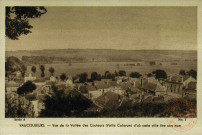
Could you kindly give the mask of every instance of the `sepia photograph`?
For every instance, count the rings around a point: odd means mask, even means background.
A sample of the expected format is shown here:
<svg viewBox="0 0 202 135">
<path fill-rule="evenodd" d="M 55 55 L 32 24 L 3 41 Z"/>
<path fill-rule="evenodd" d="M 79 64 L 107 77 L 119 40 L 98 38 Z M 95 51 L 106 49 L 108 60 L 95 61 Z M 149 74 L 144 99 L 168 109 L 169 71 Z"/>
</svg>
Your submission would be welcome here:
<svg viewBox="0 0 202 135">
<path fill-rule="evenodd" d="M 178 118 L 197 118 L 197 10 L 197 6 L 6 6 L 5 11 L 5 118 L 169 118 L 173 117 Z"/>
</svg>

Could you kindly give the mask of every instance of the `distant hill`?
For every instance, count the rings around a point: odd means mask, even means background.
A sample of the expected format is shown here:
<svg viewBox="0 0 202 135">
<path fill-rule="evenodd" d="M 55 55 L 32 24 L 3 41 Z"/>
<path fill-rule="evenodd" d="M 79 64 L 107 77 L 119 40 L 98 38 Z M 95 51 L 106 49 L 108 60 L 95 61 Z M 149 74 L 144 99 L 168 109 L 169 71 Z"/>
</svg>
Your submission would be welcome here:
<svg viewBox="0 0 202 135">
<path fill-rule="evenodd" d="M 123 50 L 103 49 L 56 49 L 52 50 L 39 50 L 27 51 L 23 50 L 19 51 L 7 51 L 6 53 L 6 57 L 13 56 L 17 57 L 25 62 L 29 62 L 27 63 L 34 62 L 32 63 L 39 62 L 46 63 L 46 62 L 50 63 L 57 62 L 66 62 L 66 63 L 70 62 L 74 63 L 75 62 L 101 62 L 105 61 L 109 62 L 126 61 L 178 61 L 197 60 L 197 51 L 193 51 L 171 50 Z"/>
</svg>

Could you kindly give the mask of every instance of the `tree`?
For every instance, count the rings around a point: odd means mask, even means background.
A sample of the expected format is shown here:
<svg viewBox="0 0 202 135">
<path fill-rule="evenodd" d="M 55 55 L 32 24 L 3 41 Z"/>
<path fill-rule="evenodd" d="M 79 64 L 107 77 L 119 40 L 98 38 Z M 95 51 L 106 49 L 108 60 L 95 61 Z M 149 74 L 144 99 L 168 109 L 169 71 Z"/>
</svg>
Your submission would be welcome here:
<svg viewBox="0 0 202 135">
<path fill-rule="evenodd" d="M 111 79 L 112 77 L 110 72 L 108 71 L 106 71 L 104 77 L 104 79 Z"/>
<path fill-rule="evenodd" d="M 45 66 L 43 65 L 40 66 L 41 73 L 41 77 L 45 77 L 44 70 L 45 72 Z"/>
<path fill-rule="evenodd" d="M 115 73 L 114 74 L 116 78 L 118 75 L 118 73 L 115 69 Z"/>
<path fill-rule="evenodd" d="M 12 73 L 16 71 L 20 71 L 22 74 L 23 77 L 27 69 L 23 62 L 16 57 L 12 56 L 7 58 L 7 62 L 5 64 L 5 72 L 7 77 L 7 74 Z"/>
<path fill-rule="evenodd" d="M 58 91 L 57 87 L 53 86 L 53 93 L 51 96 L 47 96 L 44 102 L 45 106 L 45 109 L 42 110 L 40 114 L 40 117 L 74 117 L 82 115 L 83 111 L 90 107 L 92 103 L 90 100 L 85 97 L 79 92 L 76 90 L 69 91 L 69 93 L 65 94 L 63 90 Z"/>
<path fill-rule="evenodd" d="M 126 71 L 122 70 L 119 70 L 119 76 L 126 76 Z"/>
<path fill-rule="evenodd" d="M 91 75 L 91 81 L 99 80 L 98 79 L 98 73 L 96 72 L 92 72 Z"/>
<path fill-rule="evenodd" d="M 188 73 L 188 75 L 189 75 L 196 79 L 197 77 L 197 71 L 196 71 L 192 69 L 186 73 Z"/>
<path fill-rule="evenodd" d="M 152 65 L 156 65 L 156 62 L 154 61 L 150 61 L 149 63 L 152 67 Z"/>
<path fill-rule="evenodd" d="M 66 74 L 64 73 L 60 75 L 60 78 L 63 82 L 66 78 L 67 80 Z"/>
<path fill-rule="evenodd" d="M 186 74 L 185 70 L 180 70 L 179 74 L 182 75 L 186 75 Z"/>
<path fill-rule="evenodd" d="M 158 79 L 166 79 L 167 77 L 167 73 L 163 70 L 158 69 L 158 70 L 152 72 L 154 75 L 155 73 L 155 78 Z"/>
<path fill-rule="evenodd" d="M 136 72 L 131 72 L 130 77 L 134 78 L 138 78 L 142 76 L 140 73 Z"/>
<path fill-rule="evenodd" d="M 5 117 L 8 118 L 26 118 L 24 117 L 29 118 L 34 117 L 34 107 L 32 103 L 30 102 L 25 98 L 22 98 L 24 97 L 17 95 L 19 94 L 14 93 L 14 96 L 12 93 L 13 98 L 10 97 L 10 95 L 5 94 Z M 19 102 L 16 102 L 17 101 Z"/>
<path fill-rule="evenodd" d="M 36 71 L 36 67 L 34 66 L 32 66 L 31 70 L 34 74 Z"/>
<path fill-rule="evenodd" d="M 51 68 L 50 66 L 49 71 L 53 77 L 53 73 L 55 72 L 55 70 L 52 66 Z"/>
<path fill-rule="evenodd" d="M 30 81 L 26 81 L 28 82 L 25 82 L 22 86 L 17 89 L 17 93 L 20 95 L 29 93 L 34 92 L 32 91 L 36 89 L 36 85 Z"/>
<path fill-rule="evenodd" d="M 152 77 L 152 73 L 148 73 L 147 75 L 148 77 Z"/>
<path fill-rule="evenodd" d="M 101 74 L 98 74 L 97 79 L 99 81 L 100 81 L 102 77 L 101 78 Z"/>
<path fill-rule="evenodd" d="M 111 77 L 112 81 L 115 81 L 115 74 L 111 74 Z"/>
<path fill-rule="evenodd" d="M 32 32 L 29 30 L 33 28 L 34 27 L 29 24 L 29 20 L 32 19 L 41 17 L 41 15 L 45 14 L 47 12 L 46 8 L 42 7 L 25 7 L 16 6 L 12 7 L 6 7 L 6 37 L 13 40 L 18 40 L 19 36 L 24 35 L 22 34 L 26 35 Z"/>
<path fill-rule="evenodd" d="M 79 76 L 79 82 L 82 83 L 87 82 L 87 79 L 88 75 L 85 71 L 83 74 L 82 72 Z"/>
</svg>

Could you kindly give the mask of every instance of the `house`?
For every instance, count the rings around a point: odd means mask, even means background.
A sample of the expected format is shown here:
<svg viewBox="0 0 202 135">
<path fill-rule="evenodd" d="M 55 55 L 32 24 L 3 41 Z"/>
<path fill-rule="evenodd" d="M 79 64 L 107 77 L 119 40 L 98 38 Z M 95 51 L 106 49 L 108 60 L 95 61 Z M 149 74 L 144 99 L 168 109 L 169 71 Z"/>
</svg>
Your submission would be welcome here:
<svg viewBox="0 0 202 135">
<path fill-rule="evenodd" d="M 56 78 L 54 76 L 50 76 L 50 81 L 52 82 L 56 82 Z"/>
<path fill-rule="evenodd" d="M 197 82 L 190 82 L 186 88 L 185 86 L 184 93 L 184 97 L 191 98 L 192 99 L 196 99 L 197 91 Z"/>
<path fill-rule="evenodd" d="M 123 96 L 120 95 L 116 93 L 109 91 L 103 94 L 97 98 L 95 99 L 94 103 L 99 106 L 103 108 L 108 110 L 112 110 L 116 109 L 121 106 L 123 100 Z"/>
<path fill-rule="evenodd" d="M 101 79 L 101 83 L 102 82 L 106 84 L 107 84 L 111 81 L 113 80 L 111 79 Z"/>
<path fill-rule="evenodd" d="M 73 81 L 71 78 L 69 78 L 64 82 L 66 83 L 66 87 L 71 86 L 69 87 L 73 87 L 74 86 Z"/>
<path fill-rule="evenodd" d="M 8 93 L 13 92 L 17 92 L 17 89 L 22 85 L 18 83 L 17 83 L 14 81 L 6 81 L 5 83 L 6 89 L 7 94 Z"/>
<path fill-rule="evenodd" d="M 197 82 L 196 79 L 193 78 L 193 77 L 185 75 L 176 75 L 174 76 L 170 75 L 170 76 L 165 82 L 166 91 L 167 95 L 169 95 L 176 98 L 180 98 L 184 96 L 184 92 L 188 87 L 189 83 L 193 82 L 195 83 Z"/>
<path fill-rule="evenodd" d="M 36 80 L 36 76 L 32 73 L 27 73 L 26 75 L 25 73 L 24 82 L 30 81 L 32 81 Z"/>
<path fill-rule="evenodd" d="M 188 84 L 191 82 L 195 82 L 196 84 L 197 80 L 191 76 L 187 77 L 182 78 L 184 79 L 183 82 L 183 85 L 186 87 L 184 88 L 188 88 Z"/>
<path fill-rule="evenodd" d="M 129 79 L 129 77 L 125 76 L 118 76 L 114 79 L 118 82 L 116 83 L 128 81 Z"/>
<path fill-rule="evenodd" d="M 153 77 L 147 77 L 145 78 L 141 78 L 135 82 L 134 83 L 135 87 L 136 87 L 145 91 L 153 95 L 154 96 L 161 96 L 166 94 L 166 87 L 162 86 L 162 84 L 160 84 L 160 82 Z"/>
<path fill-rule="evenodd" d="M 17 78 L 18 78 L 22 77 L 22 73 L 19 71 L 18 71 L 14 72 L 14 73 L 16 77 Z"/>
<path fill-rule="evenodd" d="M 8 80 L 20 80 L 22 76 L 22 75 L 21 71 L 14 71 L 16 72 L 8 73 Z"/>
<path fill-rule="evenodd" d="M 105 83 L 101 83 L 97 85 L 95 85 L 95 88 L 98 90 L 105 90 L 110 87 L 109 86 L 109 85 Z"/>
<path fill-rule="evenodd" d="M 92 99 L 93 100 L 102 95 L 104 91 L 105 90 L 98 89 L 100 90 L 96 89 L 96 87 L 89 85 L 85 86 L 85 87 L 88 93 L 88 98 Z"/>
</svg>

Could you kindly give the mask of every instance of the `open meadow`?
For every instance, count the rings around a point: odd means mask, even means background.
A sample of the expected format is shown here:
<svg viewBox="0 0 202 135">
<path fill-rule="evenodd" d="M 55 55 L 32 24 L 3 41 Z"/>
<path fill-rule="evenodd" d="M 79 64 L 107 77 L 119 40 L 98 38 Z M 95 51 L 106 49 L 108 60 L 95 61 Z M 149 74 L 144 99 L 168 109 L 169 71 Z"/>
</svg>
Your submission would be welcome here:
<svg viewBox="0 0 202 135">
<path fill-rule="evenodd" d="M 90 78 L 90 74 L 95 71 L 96 72 L 104 75 L 105 71 L 109 71 L 112 73 L 114 73 L 115 69 L 116 71 L 121 70 L 125 70 L 127 74 L 129 74 L 134 71 L 143 74 L 151 72 L 157 69 L 162 69 L 166 71 L 168 75 L 170 74 L 174 74 L 172 75 L 179 73 L 180 69 L 183 69 L 187 71 L 191 69 L 197 70 L 197 61 L 182 61 L 178 62 L 174 62 L 178 64 L 176 65 L 172 65 L 173 62 L 160 62 L 155 64 L 157 65 L 150 65 L 145 62 L 99 62 L 79 63 L 72 63 L 71 66 L 67 63 L 43 64 L 45 65 L 45 73 L 46 77 L 50 76 L 50 74 L 48 70 L 51 66 L 52 67 L 56 70 L 55 71 L 54 75 L 59 77 L 62 73 L 66 73 L 68 75 L 74 76 L 81 73 L 85 72 L 89 74 L 88 75 Z M 41 72 L 39 68 L 39 64 L 35 65 L 37 69 L 36 72 L 36 76 L 39 77 L 40 77 Z M 33 65 L 29 65 L 28 67 L 27 65 L 27 71 L 30 72 Z M 138 67 L 137 63 L 141 64 Z"/>
</svg>

